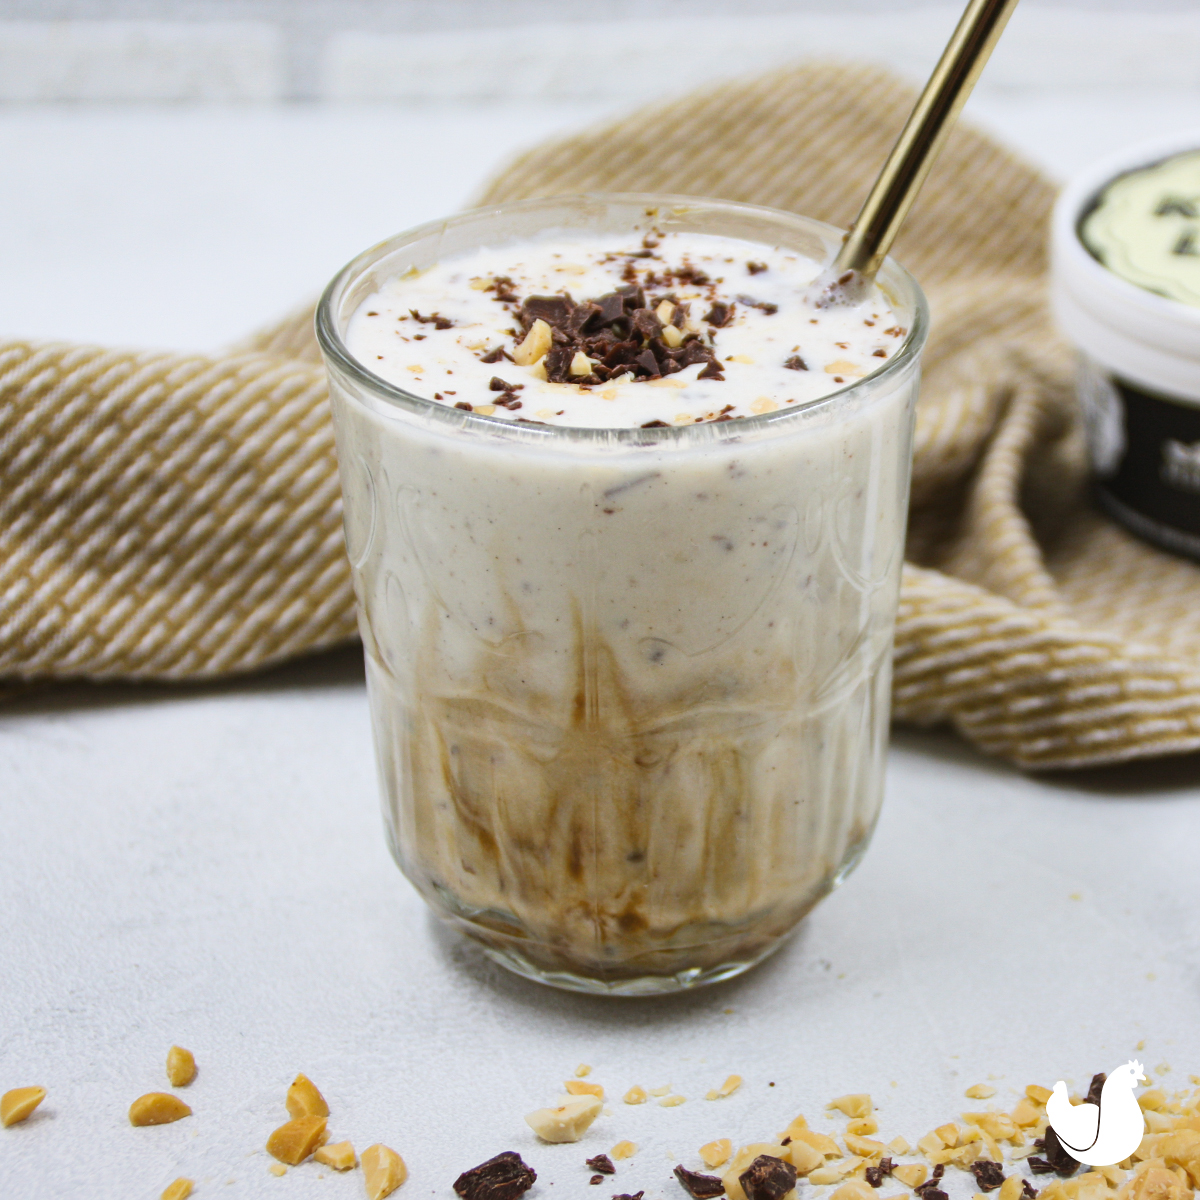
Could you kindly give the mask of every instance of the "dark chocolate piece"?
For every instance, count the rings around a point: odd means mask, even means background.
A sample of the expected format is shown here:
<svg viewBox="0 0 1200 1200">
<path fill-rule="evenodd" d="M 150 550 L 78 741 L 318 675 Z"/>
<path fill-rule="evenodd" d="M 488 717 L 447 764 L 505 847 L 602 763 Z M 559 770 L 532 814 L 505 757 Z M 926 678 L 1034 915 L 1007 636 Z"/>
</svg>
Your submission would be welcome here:
<svg viewBox="0 0 1200 1200">
<path fill-rule="evenodd" d="M 466 1200 L 515 1200 L 531 1188 L 538 1176 L 515 1152 L 504 1152 L 461 1174 L 452 1186 L 456 1194 Z"/>
<path fill-rule="evenodd" d="M 702 379 L 710 378 L 723 381 L 724 377 L 720 363 L 714 359 L 698 374 L 697 378 Z"/>
<path fill-rule="evenodd" d="M 747 306 L 759 309 L 767 315 L 773 315 L 778 312 L 778 305 L 770 302 L 759 301 L 745 294 L 740 294 L 736 297 L 739 301 Z"/>
<path fill-rule="evenodd" d="M 416 309 L 409 309 L 410 315 L 417 321 L 423 323 L 431 323 L 435 325 L 435 328 L 440 330 L 449 328 L 453 326 L 453 321 L 447 318 L 442 317 L 436 312 L 428 316 L 422 316 Z"/>
<path fill-rule="evenodd" d="M 1001 1163 L 985 1159 L 979 1159 L 971 1164 L 970 1168 L 976 1179 L 980 1191 L 986 1193 L 998 1188 L 1005 1182 L 1005 1177 Z"/>
<path fill-rule="evenodd" d="M 1026 1161 L 1031 1171 L 1035 1175 L 1039 1175 L 1053 1173 L 1055 1168 L 1045 1159 L 1037 1156 L 1030 1156 Z"/>
<path fill-rule="evenodd" d="M 522 304 L 520 316 L 522 323 L 528 328 L 536 319 L 541 319 L 555 329 L 567 329 L 575 304 L 569 295 L 540 296 L 528 296 Z"/>
<path fill-rule="evenodd" d="M 643 1200 L 644 1194 L 644 1190 L 639 1190 L 638 1192 L 633 1194 L 625 1193 L 614 1195 L 611 1200 Z"/>
<path fill-rule="evenodd" d="M 1107 1078 L 1106 1073 L 1098 1073 L 1093 1076 L 1086 1098 L 1084 1102 L 1096 1104 L 1099 1107 L 1101 1103 L 1101 1098 L 1102 1090 Z"/>
<path fill-rule="evenodd" d="M 709 311 L 703 318 L 705 322 L 716 327 L 722 327 L 728 323 L 734 306 L 717 300 L 712 305 Z"/>
<path fill-rule="evenodd" d="M 633 358 L 633 365 L 639 372 L 650 378 L 657 378 L 661 376 L 660 368 L 652 350 L 647 348 Z"/>
<path fill-rule="evenodd" d="M 719 1177 L 701 1174 L 689 1170 L 680 1164 L 674 1168 L 674 1174 L 685 1191 L 696 1200 L 705 1200 L 722 1195 L 725 1190 L 723 1182 Z"/>
<path fill-rule="evenodd" d="M 764 272 L 768 270 L 767 264 L 759 262 L 749 261 L 746 264 L 749 274 L 754 275 Z"/>
<path fill-rule="evenodd" d="M 783 363 L 785 368 L 801 371 L 806 371 L 809 369 L 804 359 L 798 355 L 793 355 Z"/>
<path fill-rule="evenodd" d="M 793 1165 L 771 1155 L 759 1155 L 738 1178 L 748 1200 L 779 1200 L 795 1187 L 798 1173 Z"/>
<path fill-rule="evenodd" d="M 511 355 L 501 347 L 498 346 L 481 357 L 480 361 L 489 364 L 494 364 L 504 360 L 513 361 Z"/>
<path fill-rule="evenodd" d="M 655 428 L 667 428 L 669 427 L 666 422 L 657 419 L 642 424 L 640 428 L 646 429 Z"/>
<path fill-rule="evenodd" d="M 525 384 L 516 384 L 508 382 L 494 375 L 489 382 L 489 389 L 493 391 L 513 392 L 519 390 L 523 390 Z"/>
<path fill-rule="evenodd" d="M 456 402 L 454 406 L 455 408 L 469 412 L 473 412 L 473 406 L 466 402 Z"/>
<path fill-rule="evenodd" d="M 1022 1196 L 1027 1200 L 1036 1200 L 1038 1193 L 1037 1189 L 1034 1189 L 1029 1180 L 1022 1180 Z"/>
<path fill-rule="evenodd" d="M 593 1170 L 602 1174 L 610 1175 L 614 1174 L 616 1170 L 615 1166 L 607 1154 L 601 1154 L 586 1160 L 586 1165 Z"/>
<path fill-rule="evenodd" d="M 879 1188 L 882 1184 L 884 1176 L 891 1174 L 895 1163 L 891 1157 L 883 1157 L 876 1166 L 867 1167 L 864 1171 L 864 1175 L 871 1188 Z"/>
<path fill-rule="evenodd" d="M 1060 1177 L 1067 1178 L 1074 1174 L 1080 1164 L 1062 1145 L 1052 1126 L 1047 1126 L 1044 1136 L 1044 1158 Z"/>
</svg>

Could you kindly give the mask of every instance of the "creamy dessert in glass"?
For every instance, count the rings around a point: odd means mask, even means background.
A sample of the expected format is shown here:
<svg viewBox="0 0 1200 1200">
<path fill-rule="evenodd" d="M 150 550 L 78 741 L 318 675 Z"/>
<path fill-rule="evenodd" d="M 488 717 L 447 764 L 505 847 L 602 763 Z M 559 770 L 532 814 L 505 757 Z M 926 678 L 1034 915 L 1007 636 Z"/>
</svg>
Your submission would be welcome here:
<svg viewBox="0 0 1200 1200">
<path fill-rule="evenodd" d="M 840 230 L 794 215 L 735 203 L 662 196 L 589 196 L 530 201 L 469 213 L 398 236 L 355 259 L 331 284 L 318 309 L 318 333 L 329 369 L 350 555 L 359 605 L 386 825 L 396 862 L 430 905 L 516 972 L 576 990 L 626 994 L 665 992 L 729 977 L 760 961 L 852 869 L 865 849 L 880 806 L 889 710 L 890 658 L 906 519 L 913 409 L 928 315 L 918 285 L 891 261 L 863 305 L 815 308 L 805 294 L 841 239 Z"/>
</svg>

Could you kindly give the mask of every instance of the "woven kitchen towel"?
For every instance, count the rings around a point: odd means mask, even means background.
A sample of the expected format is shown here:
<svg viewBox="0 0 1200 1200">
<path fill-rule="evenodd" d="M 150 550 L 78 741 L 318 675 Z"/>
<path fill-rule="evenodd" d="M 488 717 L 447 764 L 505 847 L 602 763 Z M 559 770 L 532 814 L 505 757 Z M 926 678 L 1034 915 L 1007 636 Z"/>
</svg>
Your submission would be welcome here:
<svg viewBox="0 0 1200 1200">
<path fill-rule="evenodd" d="M 926 723 L 950 721 L 982 749 L 1030 767 L 1080 766 L 1200 748 L 1200 567 L 1141 544 L 1088 507 L 1082 441 L 1072 399 L 1070 356 L 1053 335 L 1045 301 L 1045 238 L 1053 191 L 1037 173 L 976 131 L 955 130 L 898 243 L 896 254 L 925 284 L 935 314 L 918 417 L 910 543 L 898 623 L 894 698 L 896 717 Z M 326 396 L 308 310 L 220 358 L 123 353 L 73 346 L 0 342 L 0 678 L 8 683 L 54 678 L 201 679 L 258 667 L 353 637 L 354 621 Z M 818 63 L 712 88 L 526 153 L 487 188 L 484 201 L 593 190 L 666 191 L 753 201 L 847 225 L 913 102 L 911 90 L 876 69 Z"/>
</svg>

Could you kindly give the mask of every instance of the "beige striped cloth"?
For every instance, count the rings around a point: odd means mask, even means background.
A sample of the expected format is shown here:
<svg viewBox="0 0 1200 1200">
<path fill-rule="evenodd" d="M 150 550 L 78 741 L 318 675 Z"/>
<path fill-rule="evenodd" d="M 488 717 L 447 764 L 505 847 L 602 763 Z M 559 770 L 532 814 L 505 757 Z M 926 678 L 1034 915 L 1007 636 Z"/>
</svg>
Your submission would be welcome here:
<svg viewBox="0 0 1200 1200">
<path fill-rule="evenodd" d="M 980 748 L 1028 767 L 1079 766 L 1200 749 L 1200 566 L 1142 544 L 1089 507 L 1081 435 L 1072 398 L 1070 353 L 1053 335 L 1045 301 L 1046 235 L 1053 188 L 1028 165 L 965 126 L 954 132 L 895 250 L 928 290 L 934 316 L 918 422 L 909 551 L 897 635 L 894 699 L 898 719 L 951 723 Z M 307 310 L 221 357 L 129 353 L 79 346 L 0 342 L 0 678 L 13 692 L 32 682 L 69 679 L 196 680 L 251 670 L 353 638 L 355 623 L 324 380 Z M 913 92 L 876 69 L 816 63 L 714 87 L 526 153 L 489 186 L 484 201 L 579 191 L 668 191 L 752 201 L 847 225 L 913 102 Z"/>
</svg>

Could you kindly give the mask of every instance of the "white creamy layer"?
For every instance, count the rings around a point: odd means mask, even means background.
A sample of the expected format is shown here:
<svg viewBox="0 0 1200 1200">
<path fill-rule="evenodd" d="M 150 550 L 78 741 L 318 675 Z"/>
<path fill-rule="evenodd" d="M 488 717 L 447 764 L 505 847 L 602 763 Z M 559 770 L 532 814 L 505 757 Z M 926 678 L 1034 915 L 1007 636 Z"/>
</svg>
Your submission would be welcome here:
<svg viewBox="0 0 1200 1200">
<path fill-rule="evenodd" d="M 581 236 L 557 233 L 540 240 L 480 249 L 390 281 L 362 303 L 347 326 L 347 348 L 369 371 L 413 394 L 488 416 L 578 427 L 630 428 L 656 422 L 672 425 L 745 417 L 800 405 L 836 391 L 875 371 L 899 348 L 905 334 L 878 288 L 861 306 L 814 309 L 805 297 L 822 264 L 790 251 L 715 235 L 671 232 L 640 239 L 632 235 Z M 643 287 L 648 306 L 671 324 L 662 333 L 667 345 L 683 345 L 695 337 L 712 350 L 725 378 L 699 378 L 707 366 L 699 362 L 657 379 L 634 379 L 630 374 L 589 384 L 547 382 L 544 357 L 522 364 L 504 358 L 490 364 L 480 360 L 499 348 L 516 357 L 526 334 L 519 320 L 521 302 L 529 297 L 569 294 L 575 302 L 592 301 L 632 284 Z M 731 306 L 726 324 L 705 321 L 715 303 Z M 508 391 L 492 390 L 493 378 L 515 387 Z"/>
</svg>

